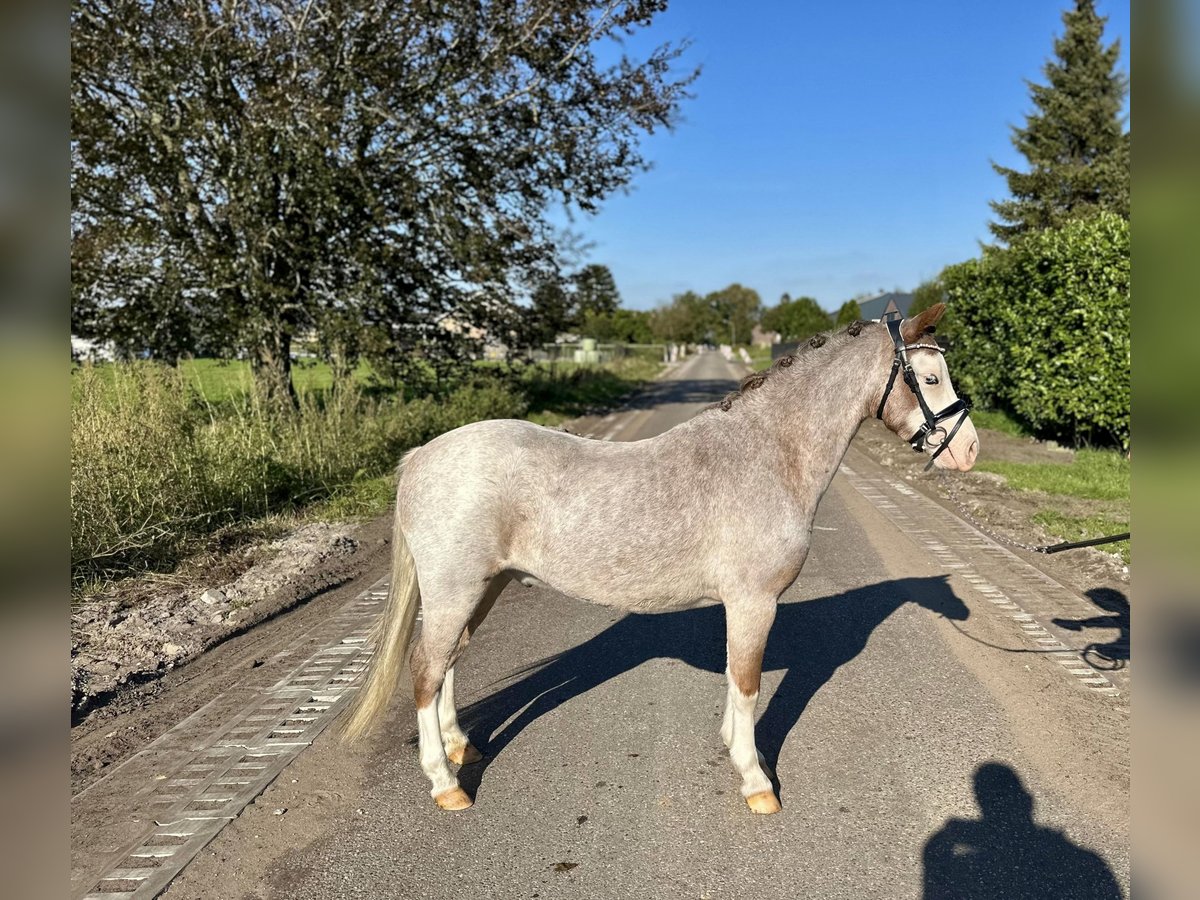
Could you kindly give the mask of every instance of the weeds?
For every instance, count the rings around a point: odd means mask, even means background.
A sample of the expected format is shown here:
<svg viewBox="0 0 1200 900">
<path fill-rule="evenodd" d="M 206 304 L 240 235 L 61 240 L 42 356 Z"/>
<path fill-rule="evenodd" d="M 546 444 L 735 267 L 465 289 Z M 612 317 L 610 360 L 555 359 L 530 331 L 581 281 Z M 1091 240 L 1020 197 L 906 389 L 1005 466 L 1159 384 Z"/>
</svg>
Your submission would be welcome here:
<svg viewBox="0 0 1200 900">
<path fill-rule="evenodd" d="M 227 398 L 218 406 L 205 400 L 180 371 L 147 363 L 80 369 L 75 378 L 72 417 L 72 569 L 74 582 L 172 566 L 195 540 L 226 524 L 304 506 L 336 496 L 348 485 L 389 473 L 403 452 L 443 432 L 480 418 L 521 417 L 526 410 L 523 399 L 502 386 L 463 387 L 441 402 L 367 398 L 355 384 L 324 392 L 302 390 L 298 413 L 281 413 L 261 402 L 254 391 Z"/>
<path fill-rule="evenodd" d="M 530 366 L 518 371 L 519 384 L 529 403 L 529 418 L 539 424 L 555 426 L 570 419 L 611 406 L 661 370 L 661 362 L 631 355 L 601 366 L 588 366 L 571 363 L 557 363 L 552 366 Z"/>
</svg>

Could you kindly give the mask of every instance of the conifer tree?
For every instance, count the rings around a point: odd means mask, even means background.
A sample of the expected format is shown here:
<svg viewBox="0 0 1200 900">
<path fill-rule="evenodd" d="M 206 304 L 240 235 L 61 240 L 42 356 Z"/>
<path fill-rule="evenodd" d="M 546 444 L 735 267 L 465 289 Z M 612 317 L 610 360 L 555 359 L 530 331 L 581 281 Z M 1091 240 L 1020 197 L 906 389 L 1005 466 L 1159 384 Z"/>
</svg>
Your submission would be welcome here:
<svg viewBox="0 0 1200 900">
<path fill-rule="evenodd" d="M 1043 70 L 1048 84 L 1029 84 L 1035 111 L 1027 115 L 1025 127 L 1013 127 L 1012 143 L 1030 163 L 1029 171 L 1023 172 L 993 163 L 995 171 L 1006 178 L 1011 198 L 990 203 L 1000 220 L 989 224 L 994 235 L 1007 243 L 1031 231 L 1056 227 L 1104 209 L 1129 218 L 1129 134 L 1124 131 L 1121 109 L 1127 90 L 1127 78 L 1115 68 L 1119 54 L 1119 41 L 1105 47 L 1102 40 L 1106 17 L 1098 16 L 1093 0 L 1076 0 L 1074 8 L 1062 14 L 1066 31 L 1054 43 L 1055 59 L 1047 62 Z"/>
</svg>

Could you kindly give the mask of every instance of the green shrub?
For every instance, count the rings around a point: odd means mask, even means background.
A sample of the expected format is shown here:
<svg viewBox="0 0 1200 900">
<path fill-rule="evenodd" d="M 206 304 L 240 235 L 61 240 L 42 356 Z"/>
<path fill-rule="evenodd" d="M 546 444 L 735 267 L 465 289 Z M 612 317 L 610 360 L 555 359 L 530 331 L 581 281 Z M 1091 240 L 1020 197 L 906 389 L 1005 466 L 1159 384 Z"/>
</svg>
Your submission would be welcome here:
<svg viewBox="0 0 1200 900">
<path fill-rule="evenodd" d="M 1104 212 L 1092 218 L 1072 222 L 1061 229 L 1033 233 L 1007 249 L 987 248 L 981 258 L 946 268 L 940 276 L 950 306 L 942 329 L 954 348 L 952 366 L 957 387 L 977 404 L 1011 412 L 1035 434 L 1073 443 L 1128 446 L 1130 431 L 1130 240 L 1128 221 Z"/>
</svg>

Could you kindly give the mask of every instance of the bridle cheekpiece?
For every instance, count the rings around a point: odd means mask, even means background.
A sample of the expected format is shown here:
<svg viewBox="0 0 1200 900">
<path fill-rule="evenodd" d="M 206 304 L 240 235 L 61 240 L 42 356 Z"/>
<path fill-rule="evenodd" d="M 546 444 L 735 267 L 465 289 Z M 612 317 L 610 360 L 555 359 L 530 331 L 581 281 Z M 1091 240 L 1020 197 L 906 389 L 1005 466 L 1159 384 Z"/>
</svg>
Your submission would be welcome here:
<svg viewBox="0 0 1200 900">
<path fill-rule="evenodd" d="M 902 372 L 904 380 L 916 398 L 925 421 L 917 431 L 907 440 L 916 452 L 923 452 L 928 439 L 936 432 L 942 432 L 944 438 L 933 453 L 925 468 L 925 472 L 932 468 L 935 459 L 946 449 L 969 414 L 971 406 L 960 397 L 937 413 L 932 411 L 923 397 L 916 374 L 908 358 L 908 352 L 912 350 L 928 350 L 944 353 L 943 349 L 935 344 L 906 344 L 900 332 L 901 320 L 892 319 L 885 322 L 894 346 L 894 357 L 889 378 L 876 413 L 876 418 L 882 420 L 885 405 L 895 383 L 897 375 Z M 957 414 L 959 417 L 948 434 L 939 423 Z"/>
</svg>

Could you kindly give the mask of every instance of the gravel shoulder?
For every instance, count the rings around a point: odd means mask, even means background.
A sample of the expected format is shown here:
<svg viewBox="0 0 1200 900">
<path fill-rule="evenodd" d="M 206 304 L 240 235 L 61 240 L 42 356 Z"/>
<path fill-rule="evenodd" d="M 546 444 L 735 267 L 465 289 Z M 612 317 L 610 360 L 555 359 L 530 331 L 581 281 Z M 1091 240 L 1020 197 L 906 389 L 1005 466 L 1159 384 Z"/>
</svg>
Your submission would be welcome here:
<svg viewBox="0 0 1200 900">
<path fill-rule="evenodd" d="M 218 694 L 248 679 L 263 680 L 278 676 L 288 662 L 270 659 L 271 650 L 292 633 L 300 633 L 361 589 L 357 579 L 366 572 L 376 576 L 386 566 L 391 517 L 360 524 L 313 523 L 253 551 L 257 561 L 231 581 L 123 585 L 120 597 L 96 601 L 75 611 L 72 626 L 73 725 L 71 735 L 71 783 L 73 796 Z"/>
</svg>

